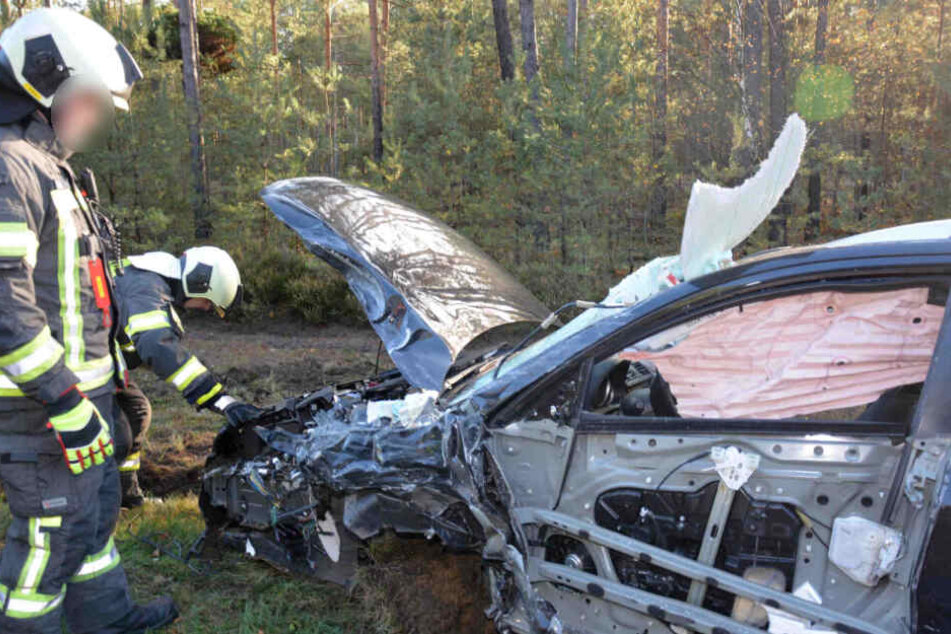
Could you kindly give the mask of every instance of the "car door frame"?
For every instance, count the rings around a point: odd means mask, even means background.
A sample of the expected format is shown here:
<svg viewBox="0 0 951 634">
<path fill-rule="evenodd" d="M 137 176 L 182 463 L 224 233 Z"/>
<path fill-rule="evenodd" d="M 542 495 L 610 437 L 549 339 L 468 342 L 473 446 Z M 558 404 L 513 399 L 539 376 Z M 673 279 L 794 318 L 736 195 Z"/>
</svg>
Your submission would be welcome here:
<svg viewBox="0 0 951 634">
<path fill-rule="evenodd" d="M 763 275 L 721 275 L 722 281 L 717 280 L 694 289 L 681 289 L 666 303 L 655 297 L 659 305 L 640 313 L 630 323 L 571 357 L 558 372 L 553 372 L 496 410 L 489 427 L 503 424 L 545 390 L 549 390 L 568 373 L 576 377 L 580 385 L 567 423 L 572 429 L 572 446 L 582 435 L 596 433 L 660 433 L 681 435 L 711 433 L 711 423 L 717 425 L 720 432 L 741 433 L 755 430 L 760 433 L 799 434 L 813 432 L 887 437 L 895 441 L 902 440 L 912 431 L 920 431 L 919 421 L 932 410 L 925 407 L 936 389 L 928 387 L 929 399 L 920 401 L 912 430 L 892 423 L 841 421 L 770 421 L 765 429 L 761 421 L 711 419 L 639 418 L 592 416 L 585 413 L 582 406 L 593 361 L 618 349 L 625 342 L 636 341 L 676 325 L 735 305 L 817 290 L 878 291 L 946 281 L 951 277 L 951 259 L 901 254 L 899 263 L 886 257 L 869 262 L 867 267 L 844 266 L 820 267 L 801 266 L 777 267 Z M 516 512 L 521 523 L 542 522 L 589 541 L 598 527 L 557 514 L 560 494 L 552 509 L 524 508 Z M 678 620 L 708 619 L 707 623 L 719 623 L 715 615 L 699 608 L 695 610 L 648 593 L 655 616 L 659 609 L 674 622 Z M 644 544 L 618 538 L 620 534 L 600 535 L 602 546 L 608 542 L 637 555 L 665 559 L 674 567 L 690 565 L 656 550 L 645 552 Z M 572 583 L 559 576 L 560 582 L 605 596 L 605 587 L 581 574 L 573 574 Z M 744 589 L 747 596 L 756 597 L 755 588 L 743 587 L 741 580 L 719 570 L 705 569 L 718 583 Z M 857 618 L 849 625 L 849 615 L 833 610 L 827 616 L 858 630 L 876 631 L 874 625 Z M 790 611 L 803 610 L 787 592 L 761 599 L 790 607 Z M 618 600 L 644 612 L 646 597 L 615 596 Z M 940 334 L 941 354 L 945 354 L 951 327 L 946 317 Z M 571 461 L 566 462 L 562 488 L 572 465 Z M 534 557 L 532 564 L 536 569 L 547 565 Z M 625 590 L 614 585 L 611 590 L 617 595 Z M 932 385 L 932 373 L 930 369 L 925 385 Z M 737 631 L 736 622 L 731 620 L 732 631 Z M 564 569 L 552 574 L 568 574 Z"/>
</svg>

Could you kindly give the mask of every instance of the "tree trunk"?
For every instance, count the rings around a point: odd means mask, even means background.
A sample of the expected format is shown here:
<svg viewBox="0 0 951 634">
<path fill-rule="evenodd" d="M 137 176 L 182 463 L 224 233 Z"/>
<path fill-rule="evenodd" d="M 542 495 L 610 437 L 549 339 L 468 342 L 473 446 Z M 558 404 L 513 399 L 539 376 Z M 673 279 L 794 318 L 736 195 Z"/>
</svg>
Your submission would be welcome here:
<svg viewBox="0 0 951 634">
<path fill-rule="evenodd" d="M 656 64 L 654 82 L 654 113 L 652 143 L 652 163 L 656 173 L 651 195 L 650 212 L 651 220 L 663 220 L 666 214 L 666 182 L 661 164 L 666 150 L 666 128 L 668 85 L 669 40 L 669 0 L 657 0 L 656 31 Z"/>
<path fill-rule="evenodd" d="M 537 51 L 537 43 L 534 6 L 534 0 L 519 0 L 522 46 L 525 55 L 525 59 L 523 67 L 526 82 L 531 83 L 537 75 L 539 70 L 539 65 Z"/>
<path fill-rule="evenodd" d="M 203 120 L 201 107 L 198 65 L 198 42 L 194 0 L 179 0 L 179 23 L 183 65 L 183 87 L 189 136 L 194 197 L 192 201 L 196 238 L 205 239 L 211 236 L 212 228 L 208 195 L 208 179 L 202 130 Z"/>
<path fill-rule="evenodd" d="M 583 31 L 587 18 L 588 0 L 579 0 L 579 6 L 578 11 L 579 15 L 578 20 L 578 34 L 577 38 L 578 42 L 576 48 L 583 51 L 583 47 L 582 43 L 584 35 Z"/>
<path fill-rule="evenodd" d="M 807 241 L 817 239 L 821 231 L 821 209 L 822 191 L 820 166 L 818 164 L 813 167 L 808 179 L 808 196 L 807 217 L 804 237 Z M 829 0 L 818 0 L 817 21 L 814 48 L 814 65 L 818 67 L 824 63 L 825 57 L 826 36 L 828 25 L 828 12 Z M 817 147 L 821 146 L 823 134 L 823 122 L 818 122 L 813 131 L 813 144 Z"/>
<path fill-rule="evenodd" d="M 269 0 L 270 10 L 270 20 L 271 42 L 271 54 L 277 57 L 278 51 L 277 17 L 276 4 L 276 0 Z"/>
<path fill-rule="evenodd" d="M 940 0 L 939 5 L 939 17 L 938 32 L 936 50 L 938 59 L 941 59 L 943 40 L 943 34 L 945 18 L 945 0 Z"/>
<path fill-rule="evenodd" d="M 331 16 L 332 8 L 331 4 L 332 0 L 328 0 L 328 6 L 325 12 L 324 19 L 324 54 L 325 70 L 330 71 L 332 67 L 332 40 L 333 36 L 332 29 L 332 20 Z"/>
<path fill-rule="evenodd" d="M 567 13 L 565 37 L 565 64 L 567 69 L 571 70 L 574 66 L 577 53 L 578 31 L 579 20 L 578 11 L 578 0 L 567 0 Z"/>
<path fill-rule="evenodd" d="M 386 72 L 385 72 L 388 49 L 388 38 L 390 15 L 390 0 L 380 0 L 381 4 L 381 19 L 380 38 L 379 53 L 380 59 L 379 63 L 380 67 L 381 97 L 381 108 L 385 113 L 387 102 L 387 93 Z"/>
<path fill-rule="evenodd" d="M 507 10 L 507 0 L 492 0 L 493 15 L 498 53 L 499 57 L 500 73 L 502 81 L 508 81 L 514 78 L 514 55 L 513 42 Z"/>
<path fill-rule="evenodd" d="M 377 0 L 369 0 L 369 11 L 371 46 L 371 97 L 373 140 L 372 149 L 373 159 L 378 165 L 382 163 L 383 157 L 383 119 L 381 87 L 381 72 L 379 44 L 379 26 L 377 6 Z"/>
<path fill-rule="evenodd" d="M 526 83 L 529 85 L 532 104 L 536 105 L 539 100 L 539 88 L 536 79 L 539 70 L 534 5 L 534 0 L 519 0 L 521 38 L 522 42 L 522 48 L 525 54 L 523 69 Z M 533 109 L 529 116 L 530 121 L 536 130 L 541 127 Z"/>
<path fill-rule="evenodd" d="M 330 87 L 328 83 L 324 89 L 324 95 L 327 119 L 326 124 L 326 133 L 329 143 L 329 158 L 327 164 L 327 171 L 332 175 L 336 175 L 335 159 L 336 155 L 336 113 L 335 108 L 331 108 L 328 92 Z M 333 66 L 332 56 L 333 52 L 332 44 L 333 40 L 332 20 L 333 0 L 327 0 L 324 17 L 324 64 L 328 79 Z M 336 93 L 334 93 L 334 105 L 336 102 Z"/>
<path fill-rule="evenodd" d="M 770 39 L 769 60 L 769 113 L 770 139 L 774 140 L 780 133 L 786 118 L 787 107 L 785 86 L 787 61 L 786 56 L 785 27 L 786 9 L 784 0 L 767 0 Z"/>
<path fill-rule="evenodd" d="M 762 55 L 762 0 L 740 0 L 742 4 L 742 68 L 741 79 L 744 146 L 740 154 L 740 163 L 747 168 L 752 167 L 761 156 L 762 138 L 762 112 L 763 90 L 761 73 Z"/>
<path fill-rule="evenodd" d="M 767 9 L 769 32 L 769 127 L 771 144 L 778 137 L 785 121 L 787 108 L 785 85 L 786 77 L 786 53 L 785 30 L 786 7 L 784 0 L 767 0 Z M 788 245 L 788 218 L 791 213 L 791 205 L 785 194 L 770 218 L 768 238 L 772 244 Z"/>
</svg>

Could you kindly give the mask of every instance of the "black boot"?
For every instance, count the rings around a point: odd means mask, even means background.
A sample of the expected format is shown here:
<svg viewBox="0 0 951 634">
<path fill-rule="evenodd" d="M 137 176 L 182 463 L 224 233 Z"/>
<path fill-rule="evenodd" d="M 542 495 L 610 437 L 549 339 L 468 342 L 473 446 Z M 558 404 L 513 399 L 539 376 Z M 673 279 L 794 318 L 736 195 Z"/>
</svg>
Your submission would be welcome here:
<svg viewBox="0 0 951 634">
<path fill-rule="evenodd" d="M 123 508 L 130 509 L 140 507 L 144 501 L 144 496 L 138 482 L 137 471 L 120 472 L 120 476 L 122 491 L 122 499 L 121 504 Z"/>
<path fill-rule="evenodd" d="M 178 610 L 171 597 L 160 597 L 145 605 L 137 605 L 122 618 L 99 631 L 95 634 L 143 634 L 165 628 L 173 623 L 179 616 Z"/>
</svg>

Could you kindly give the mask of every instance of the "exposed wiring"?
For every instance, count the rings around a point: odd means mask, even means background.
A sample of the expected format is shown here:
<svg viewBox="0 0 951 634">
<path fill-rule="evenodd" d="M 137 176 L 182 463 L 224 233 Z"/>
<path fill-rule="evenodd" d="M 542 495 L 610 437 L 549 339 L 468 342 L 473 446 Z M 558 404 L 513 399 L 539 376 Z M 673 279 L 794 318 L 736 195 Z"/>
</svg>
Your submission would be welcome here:
<svg viewBox="0 0 951 634">
<path fill-rule="evenodd" d="M 828 545 L 819 535 L 814 529 L 814 525 L 818 525 L 828 529 L 828 526 L 816 520 L 797 507 L 795 511 L 800 520 L 806 528 L 822 545 L 828 551 Z"/>
<path fill-rule="evenodd" d="M 217 573 L 208 562 L 196 561 L 199 555 L 200 547 L 205 535 L 204 531 L 187 550 L 180 540 L 168 537 L 167 533 L 154 532 L 142 534 L 129 529 L 129 534 L 136 540 L 150 547 L 154 553 L 165 556 L 184 564 L 192 573 L 202 576 L 208 576 Z"/>
<path fill-rule="evenodd" d="M 654 490 L 659 490 L 666 481 L 675 473 L 685 466 L 693 462 L 709 456 L 711 452 L 705 451 L 680 463 L 670 470 L 660 481 Z"/>
<path fill-rule="evenodd" d="M 573 307 L 584 309 L 596 308 L 613 309 L 631 307 L 634 303 L 608 304 L 604 304 L 587 300 L 574 300 L 563 305 L 551 313 L 541 322 L 535 327 L 513 347 L 504 354 L 496 366 L 493 375 L 493 379 L 497 378 L 500 370 L 504 363 L 514 354 L 523 348 L 542 330 L 547 330 L 556 320 L 561 313 L 566 310 Z"/>
<path fill-rule="evenodd" d="M 814 537 L 820 542 L 827 551 L 829 547 L 826 541 L 824 541 L 814 529 L 815 525 L 830 531 L 831 534 L 832 529 L 829 525 L 816 519 L 807 513 L 798 506 L 794 506 L 794 511 L 807 530 L 811 532 Z M 757 501 L 757 498 L 753 496 L 745 486 L 740 490 L 751 500 Z"/>
<path fill-rule="evenodd" d="M 374 372 L 374 376 L 377 376 L 379 374 L 379 370 L 382 350 L 383 348 L 383 342 L 381 338 L 379 341 L 376 357 L 375 367 Z"/>
</svg>

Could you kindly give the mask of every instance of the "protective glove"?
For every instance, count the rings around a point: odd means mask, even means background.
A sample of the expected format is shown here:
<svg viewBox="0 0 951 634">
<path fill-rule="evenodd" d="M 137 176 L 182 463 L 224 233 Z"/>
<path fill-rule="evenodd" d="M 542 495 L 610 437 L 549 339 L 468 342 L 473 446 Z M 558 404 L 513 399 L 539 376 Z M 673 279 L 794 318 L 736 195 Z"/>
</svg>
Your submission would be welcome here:
<svg viewBox="0 0 951 634">
<path fill-rule="evenodd" d="M 257 418 L 262 414 L 263 410 L 253 405 L 235 400 L 223 409 L 223 413 L 227 420 L 229 425 L 236 427 L 242 427 L 246 423 Z"/>
<path fill-rule="evenodd" d="M 78 475 L 94 466 L 103 464 L 108 456 L 114 454 L 114 445 L 106 423 L 92 402 L 74 386 L 46 407 L 50 417 L 47 427 L 53 430 L 62 449 L 65 461 L 72 473 Z"/>
<path fill-rule="evenodd" d="M 227 421 L 218 432 L 213 445 L 213 453 L 217 455 L 231 455 L 241 447 L 241 435 L 240 430 L 249 422 L 258 418 L 264 412 L 259 408 L 250 404 L 235 400 L 227 395 L 220 409 L 214 406 L 211 408 L 225 416 Z"/>
</svg>

